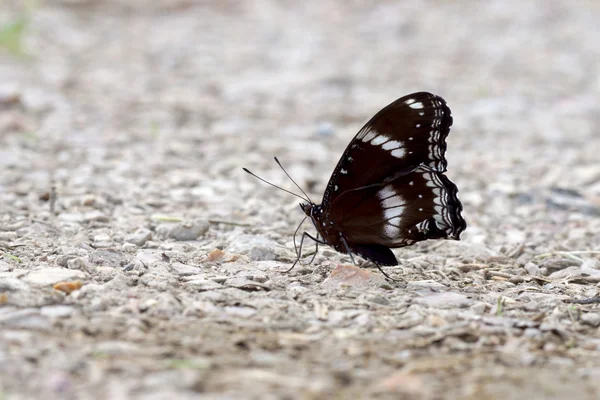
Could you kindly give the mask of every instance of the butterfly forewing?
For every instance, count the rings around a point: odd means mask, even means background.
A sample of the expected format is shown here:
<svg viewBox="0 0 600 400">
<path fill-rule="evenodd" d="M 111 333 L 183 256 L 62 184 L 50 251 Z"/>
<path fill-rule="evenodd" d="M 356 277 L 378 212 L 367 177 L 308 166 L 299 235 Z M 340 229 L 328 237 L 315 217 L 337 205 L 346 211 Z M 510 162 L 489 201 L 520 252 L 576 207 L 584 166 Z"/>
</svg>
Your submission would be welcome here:
<svg viewBox="0 0 600 400">
<path fill-rule="evenodd" d="M 410 172 L 422 164 L 440 172 L 445 172 L 447 163 L 445 158 L 446 138 L 453 122 L 450 111 L 443 99 L 430 93 L 419 92 L 398 99 L 380 111 L 361 129 L 348 146 L 337 165 L 331 177 L 323 198 L 323 206 L 327 211 L 336 198 L 345 191 L 382 182 L 387 179 Z"/>
</svg>

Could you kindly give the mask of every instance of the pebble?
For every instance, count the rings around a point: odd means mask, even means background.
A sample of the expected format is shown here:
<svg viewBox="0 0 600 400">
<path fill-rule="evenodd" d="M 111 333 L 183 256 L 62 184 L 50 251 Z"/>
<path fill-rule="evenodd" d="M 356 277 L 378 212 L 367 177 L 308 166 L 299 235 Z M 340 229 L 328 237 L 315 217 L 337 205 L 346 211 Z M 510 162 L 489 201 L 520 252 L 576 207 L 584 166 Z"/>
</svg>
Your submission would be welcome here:
<svg viewBox="0 0 600 400">
<path fill-rule="evenodd" d="M 234 254 L 246 254 L 255 261 L 267 261 L 274 260 L 276 257 L 278 246 L 277 242 L 260 235 L 240 235 L 234 239 L 232 243 L 227 248 L 227 252 Z"/>
<path fill-rule="evenodd" d="M 80 270 L 60 268 L 58 267 L 47 267 L 34 270 L 24 277 L 23 280 L 33 286 L 50 286 L 62 281 L 72 281 L 86 278 L 86 274 Z"/>
<path fill-rule="evenodd" d="M 101 211 L 97 210 L 93 210 L 84 214 L 83 219 L 84 221 L 89 222 L 109 222 L 109 218 Z"/>
<path fill-rule="evenodd" d="M 269 247 L 255 246 L 254 245 L 248 254 L 251 260 L 260 261 L 269 261 L 276 260 L 277 256 L 273 248 Z"/>
<path fill-rule="evenodd" d="M 97 265 L 107 266 L 115 268 L 121 267 L 127 264 L 127 262 L 123 254 L 117 250 L 111 249 L 98 249 L 93 252 L 89 257 L 90 263 Z"/>
<path fill-rule="evenodd" d="M 179 276 L 189 276 L 196 275 L 200 272 L 202 272 L 202 269 L 198 267 L 194 266 L 187 265 L 180 262 L 175 262 L 169 265 L 169 269 Z"/>
<path fill-rule="evenodd" d="M 585 324 L 594 327 L 599 327 L 600 325 L 600 313 L 586 313 L 581 316 L 581 321 Z"/>
<path fill-rule="evenodd" d="M 11 242 L 17 239 L 19 237 L 18 236 L 16 232 L 8 231 L 3 231 L 5 232 L 0 232 L 0 241 Z"/>
<path fill-rule="evenodd" d="M 572 266 L 552 273 L 548 276 L 551 279 L 556 280 L 560 280 L 568 278 L 576 277 L 577 276 L 581 276 L 582 272 L 579 266 Z M 600 271 L 595 271 L 599 274 L 600 274 Z"/>
<path fill-rule="evenodd" d="M 253 281 L 248 279 L 242 278 L 231 278 L 226 281 L 226 286 L 232 287 L 243 290 L 248 291 L 252 291 L 271 290 L 271 287 L 265 284 Z"/>
<path fill-rule="evenodd" d="M 146 228 L 142 228 L 137 230 L 133 233 L 125 237 L 125 242 L 133 244 L 141 248 L 147 241 L 152 239 L 152 232 Z"/>
<path fill-rule="evenodd" d="M 248 318 L 252 316 L 257 313 L 256 309 L 249 307 L 232 306 L 228 307 L 223 308 L 227 314 L 244 318 Z"/>
<path fill-rule="evenodd" d="M 379 295 L 375 295 L 369 294 L 371 295 L 366 295 L 364 298 L 365 301 L 376 304 L 383 305 L 385 306 L 390 305 L 390 300 L 387 298 Z"/>
<path fill-rule="evenodd" d="M 64 318 L 69 317 L 74 314 L 75 308 L 71 306 L 63 305 L 53 305 L 51 306 L 47 306 L 41 307 L 40 311 L 41 315 L 46 317 L 53 318 Z"/>
<path fill-rule="evenodd" d="M 206 291 L 218 289 L 223 288 L 222 285 L 212 280 L 204 279 L 195 279 L 185 283 L 185 286 L 189 287 L 197 291 Z"/>
<path fill-rule="evenodd" d="M 29 289 L 29 286 L 21 280 L 15 277 L 4 277 L 0 275 L 0 292 L 15 291 L 25 290 Z"/>
<path fill-rule="evenodd" d="M 443 293 L 435 293 L 431 294 L 415 299 L 414 303 L 425 305 L 429 307 L 442 309 L 463 308 L 472 305 L 473 300 L 469 299 L 466 295 L 460 293 L 450 292 L 445 292 Z"/>
<path fill-rule="evenodd" d="M 176 225 L 169 230 L 168 236 L 178 241 L 187 241 L 196 240 L 200 236 L 205 234 L 209 229 L 209 222 L 200 218 L 195 220 L 182 222 Z"/>
<path fill-rule="evenodd" d="M 51 324 L 47 317 L 41 315 L 39 309 L 29 308 L 24 309 L 10 309 L 0 310 L 0 326 L 6 327 L 26 329 L 41 330 L 45 331 L 51 329 Z"/>
<path fill-rule="evenodd" d="M 446 285 L 433 280 L 421 280 L 417 281 L 411 281 L 407 283 L 407 289 L 417 290 L 422 289 L 428 289 L 432 291 L 438 291 L 446 289 Z"/>
<path fill-rule="evenodd" d="M 532 276 L 539 276 L 541 273 L 539 266 L 532 262 L 527 262 L 524 267 L 528 274 Z"/>
<path fill-rule="evenodd" d="M 384 277 L 379 273 L 374 273 L 368 270 L 357 267 L 353 265 L 338 265 L 331 273 L 321 284 L 322 289 L 335 290 L 341 286 L 352 287 L 360 289 L 373 288 L 378 288 L 387 283 Z"/>
</svg>

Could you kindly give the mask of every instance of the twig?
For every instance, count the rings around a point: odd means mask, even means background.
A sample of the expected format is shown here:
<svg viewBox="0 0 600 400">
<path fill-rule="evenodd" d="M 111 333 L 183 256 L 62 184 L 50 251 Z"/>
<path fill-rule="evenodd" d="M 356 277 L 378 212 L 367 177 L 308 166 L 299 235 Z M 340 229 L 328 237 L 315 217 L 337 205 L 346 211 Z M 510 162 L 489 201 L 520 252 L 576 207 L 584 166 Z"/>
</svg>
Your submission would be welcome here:
<svg viewBox="0 0 600 400">
<path fill-rule="evenodd" d="M 569 258 L 583 264 L 584 260 L 580 257 L 575 256 L 577 255 L 593 255 L 597 254 L 600 255 L 600 251 L 590 250 L 583 250 L 581 251 L 555 251 L 548 253 L 537 255 L 533 258 L 542 258 L 549 257 L 555 255 L 563 256 Z"/>
<path fill-rule="evenodd" d="M 217 224 L 222 224 L 235 226 L 248 227 L 252 227 L 253 225 L 245 223 L 240 223 L 228 221 L 211 219 L 208 219 L 209 224 L 210 223 Z"/>
<path fill-rule="evenodd" d="M 600 297 L 593 297 L 595 298 L 581 299 L 570 299 L 564 300 L 565 303 L 582 304 L 591 304 L 600 303 Z"/>
</svg>

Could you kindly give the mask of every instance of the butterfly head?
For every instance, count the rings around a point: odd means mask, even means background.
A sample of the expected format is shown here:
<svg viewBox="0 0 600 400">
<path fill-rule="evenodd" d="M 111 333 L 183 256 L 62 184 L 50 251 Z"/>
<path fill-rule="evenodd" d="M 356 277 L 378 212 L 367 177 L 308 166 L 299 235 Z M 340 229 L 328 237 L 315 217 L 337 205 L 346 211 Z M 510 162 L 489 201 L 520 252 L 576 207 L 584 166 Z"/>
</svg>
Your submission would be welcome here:
<svg viewBox="0 0 600 400">
<path fill-rule="evenodd" d="M 305 214 L 309 217 L 312 217 L 313 210 L 314 208 L 314 204 L 310 203 L 300 203 L 300 207 Z"/>
</svg>

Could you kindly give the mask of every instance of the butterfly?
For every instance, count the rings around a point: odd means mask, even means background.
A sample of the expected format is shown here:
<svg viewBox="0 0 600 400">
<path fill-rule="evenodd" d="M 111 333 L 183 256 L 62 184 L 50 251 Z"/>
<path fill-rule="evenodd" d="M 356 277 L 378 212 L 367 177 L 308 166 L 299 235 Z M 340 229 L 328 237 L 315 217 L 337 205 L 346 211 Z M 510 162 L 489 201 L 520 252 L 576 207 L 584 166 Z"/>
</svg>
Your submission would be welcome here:
<svg viewBox="0 0 600 400">
<path fill-rule="evenodd" d="M 457 186 L 446 176 L 447 162 L 445 158 L 446 140 L 453 122 L 450 110 L 443 98 L 427 92 L 418 92 L 399 98 L 381 110 L 362 127 L 346 148 L 332 174 L 326 188 L 321 204 L 314 203 L 296 183 L 306 198 L 299 206 L 317 230 L 317 238 L 306 232 L 302 236 L 295 264 L 300 259 L 304 239 L 308 237 L 317 243 L 329 245 L 339 252 L 350 256 L 354 262 L 353 253 L 375 263 L 382 273 L 380 266 L 399 265 L 391 249 L 409 246 L 417 242 L 429 239 L 449 239 L 460 240 L 460 235 L 466 228 L 466 223 L 461 214 L 463 207 L 457 196 Z"/>
</svg>

